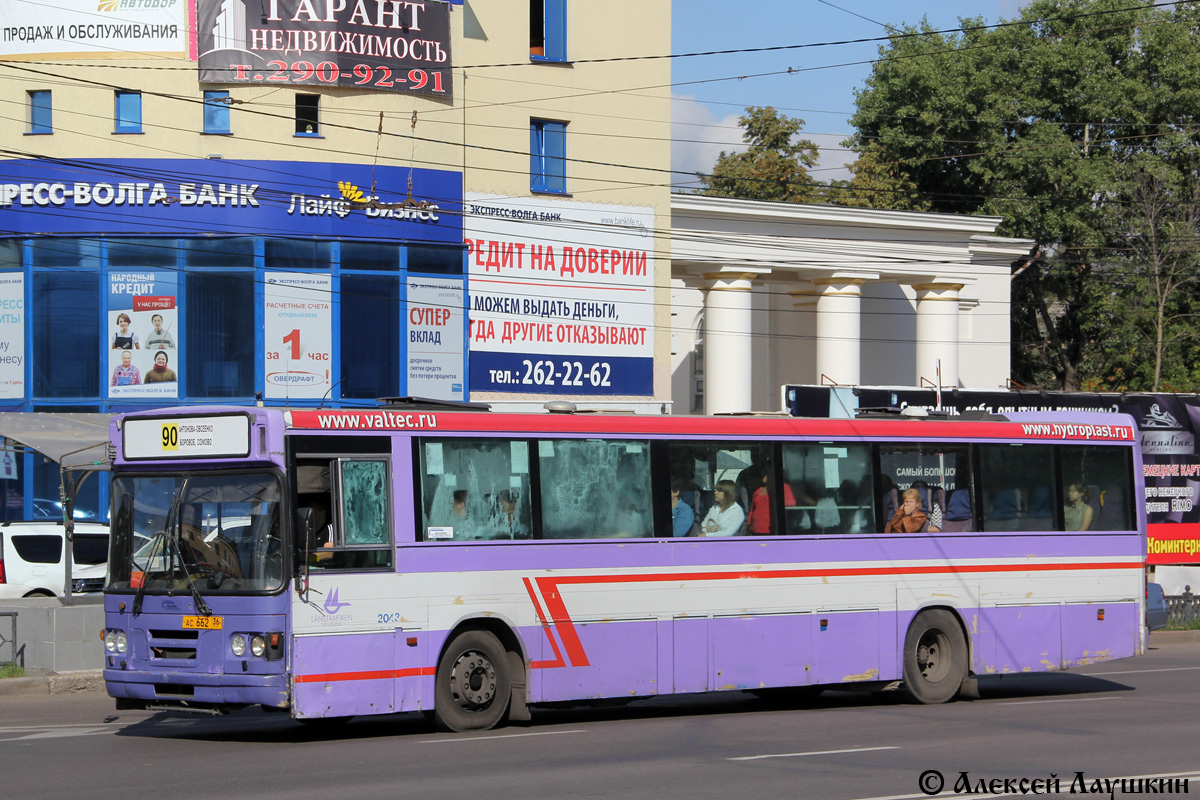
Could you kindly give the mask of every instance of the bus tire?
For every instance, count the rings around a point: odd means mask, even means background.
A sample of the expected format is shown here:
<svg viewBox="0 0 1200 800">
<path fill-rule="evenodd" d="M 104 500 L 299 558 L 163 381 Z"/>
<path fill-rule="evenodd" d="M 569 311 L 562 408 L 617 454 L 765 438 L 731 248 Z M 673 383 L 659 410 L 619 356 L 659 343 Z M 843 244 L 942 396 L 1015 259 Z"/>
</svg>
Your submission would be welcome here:
<svg viewBox="0 0 1200 800">
<path fill-rule="evenodd" d="M 501 722 L 507 713 L 511 697 L 511 682 L 506 651 L 496 636 L 487 631 L 471 630 L 458 635 L 452 640 L 440 659 L 436 676 L 434 703 L 434 725 L 438 730 L 452 732 L 489 730 Z"/>
<path fill-rule="evenodd" d="M 957 695 L 967 675 L 968 655 L 965 637 L 956 617 L 947 610 L 931 609 L 919 613 L 911 623 L 906 634 L 903 655 L 904 691 L 908 698 L 922 704 L 939 704 L 948 702 Z"/>
</svg>

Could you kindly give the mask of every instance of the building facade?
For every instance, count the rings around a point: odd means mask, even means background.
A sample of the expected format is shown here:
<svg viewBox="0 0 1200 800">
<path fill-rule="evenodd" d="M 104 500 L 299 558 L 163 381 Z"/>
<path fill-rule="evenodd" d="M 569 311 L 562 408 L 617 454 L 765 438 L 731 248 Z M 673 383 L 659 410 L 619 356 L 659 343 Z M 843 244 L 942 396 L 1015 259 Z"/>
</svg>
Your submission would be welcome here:
<svg viewBox="0 0 1200 800">
<path fill-rule="evenodd" d="M 669 329 L 669 63 L 636 57 L 670 52 L 670 3 L 501 0 L 495 2 L 248 0 L 68 0 L 53 5 L 11 0 L 0 5 L 0 94 L 10 111 L 0 121 L 7 157 L 0 168 L 0 404 L 3 411 L 121 411 L 157 406 L 220 403 L 338 407 L 373 404 L 378 397 L 412 396 L 538 407 L 550 399 L 658 410 L 670 395 Z M 33 515 L 34 500 L 57 492 L 57 472 L 27 454 L 9 477 L 6 519 Z"/>
<path fill-rule="evenodd" d="M 892 385 L 1003 388 L 1009 376 L 1009 285 L 1013 262 L 1027 260 L 1034 242 L 994 236 L 1000 218 L 774 203 L 677 194 L 673 199 L 672 382 L 675 413 L 736 413 L 783 410 L 779 389 L 785 384 Z"/>
</svg>

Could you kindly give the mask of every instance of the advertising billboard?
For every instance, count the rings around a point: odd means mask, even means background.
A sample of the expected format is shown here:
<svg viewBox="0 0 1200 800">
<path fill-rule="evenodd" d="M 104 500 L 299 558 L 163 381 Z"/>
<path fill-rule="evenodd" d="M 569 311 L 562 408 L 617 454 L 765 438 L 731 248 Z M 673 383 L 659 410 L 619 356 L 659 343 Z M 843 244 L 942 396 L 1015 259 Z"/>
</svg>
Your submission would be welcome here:
<svg viewBox="0 0 1200 800">
<path fill-rule="evenodd" d="M 262 85 L 283 88 L 289 85 L 317 85 L 452 97 L 450 46 L 450 4 L 436 0 L 409 2 L 371 0 L 196 0 L 199 79 L 201 83 Z"/>
<path fill-rule="evenodd" d="M 650 208 L 555 200 L 542 197 L 516 198 L 468 194 L 465 237 L 469 249 L 471 373 L 471 390 L 547 395 L 653 395 L 654 332 L 654 211 Z"/>
<path fill-rule="evenodd" d="M 2 272 L 0 276 L 0 400 L 20 400 L 24 398 L 25 388 L 25 336 L 24 274 L 20 272 Z"/>
<path fill-rule="evenodd" d="M 0 58 L 12 60 L 53 57 L 124 58 L 152 55 L 184 55 L 187 51 L 187 0 L 11 0 L 3 0 L 0 4 Z"/>
<path fill-rule="evenodd" d="M 333 346 L 332 320 L 333 278 L 327 273 L 266 272 L 264 277 L 265 335 L 265 396 L 270 399 L 326 399 L 331 389 L 331 373 Z"/>
<path fill-rule="evenodd" d="M 177 298 L 178 273 L 174 271 L 148 270 L 121 270 L 109 272 L 109 295 L 107 327 L 102 340 L 106 342 L 108 396 L 113 399 L 146 398 L 175 399 L 179 397 L 180 339 Z"/>
</svg>

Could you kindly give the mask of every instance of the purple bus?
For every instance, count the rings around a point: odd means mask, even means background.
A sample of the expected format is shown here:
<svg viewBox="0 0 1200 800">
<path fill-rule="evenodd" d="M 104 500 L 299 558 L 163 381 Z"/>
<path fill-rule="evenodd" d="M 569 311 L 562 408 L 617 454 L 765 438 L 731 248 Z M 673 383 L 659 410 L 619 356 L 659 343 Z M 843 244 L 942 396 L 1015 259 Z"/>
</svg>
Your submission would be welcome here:
<svg viewBox="0 0 1200 800">
<path fill-rule="evenodd" d="M 813 691 L 850 684 L 901 691 L 920 703 L 943 703 L 970 689 L 977 675 L 1058 670 L 1143 653 L 1145 525 L 1134 423 L 1124 415 L 1031 415 L 970 420 L 513 414 L 392 401 L 375 410 L 188 408 L 125 415 L 113 421 L 112 544 L 105 607 L 106 684 L 118 707 L 211 712 L 258 705 L 304 720 L 422 710 L 444 731 L 480 730 L 529 717 L 529 707 L 541 703 L 731 690 Z M 1123 508 L 1098 502 L 1105 492 L 1130 498 Z"/>
</svg>

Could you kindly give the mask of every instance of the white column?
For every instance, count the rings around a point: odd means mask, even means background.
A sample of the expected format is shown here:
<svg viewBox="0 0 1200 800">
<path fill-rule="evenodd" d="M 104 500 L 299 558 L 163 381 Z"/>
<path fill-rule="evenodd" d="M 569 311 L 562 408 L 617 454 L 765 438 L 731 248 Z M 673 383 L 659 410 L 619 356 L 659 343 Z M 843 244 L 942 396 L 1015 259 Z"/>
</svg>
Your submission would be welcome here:
<svg viewBox="0 0 1200 800">
<path fill-rule="evenodd" d="M 706 292 L 704 326 L 704 393 L 706 414 L 750 411 L 752 400 L 752 344 L 751 275 L 739 273 L 717 273 L 703 275 L 710 283 Z"/>
<path fill-rule="evenodd" d="M 813 280 L 819 293 L 817 303 L 816 382 L 844 385 L 856 385 L 860 383 L 861 323 L 861 279 L 830 278 Z"/>
<path fill-rule="evenodd" d="M 913 285 L 917 297 L 916 314 L 916 350 L 915 381 L 920 386 L 923 378 L 932 383 L 937 383 L 937 361 L 941 361 L 941 386 L 957 388 L 959 381 L 959 293 L 964 284 L 936 283 Z"/>
</svg>

